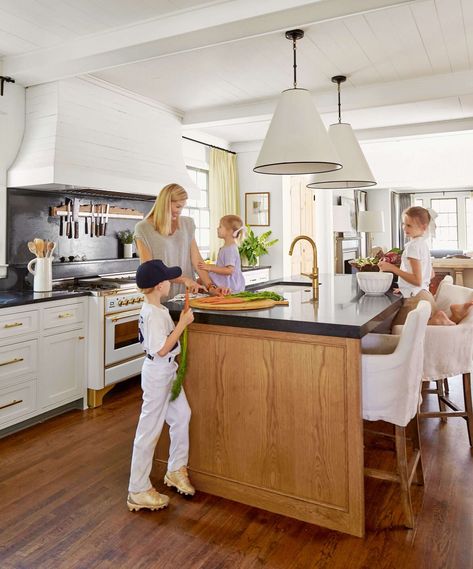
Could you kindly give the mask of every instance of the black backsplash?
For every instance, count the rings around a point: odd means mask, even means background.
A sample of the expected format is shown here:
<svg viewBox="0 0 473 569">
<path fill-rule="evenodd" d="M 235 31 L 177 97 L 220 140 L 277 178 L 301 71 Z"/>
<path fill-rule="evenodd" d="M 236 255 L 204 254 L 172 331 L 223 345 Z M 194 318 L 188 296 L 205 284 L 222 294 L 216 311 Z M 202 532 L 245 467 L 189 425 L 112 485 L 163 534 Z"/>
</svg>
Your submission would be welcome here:
<svg viewBox="0 0 473 569">
<path fill-rule="evenodd" d="M 9 188 L 7 192 L 7 262 L 13 270 L 20 271 L 34 256 L 28 249 L 27 243 L 36 237 L 56 242 L 57 246 L 54 252 L 53 278 L 60 278 L 68 276 L 88 276 L 91 272 L 102 273 L 135 270 L 136 261 L 115 261 L 123 257 L 122 246 L 117 238 L 117 232 L 127 229 L 133 230 L 138 220 L 109 218 L 106 235 L 92 238 L 84 233 L 85 218 L 80 218 L 79 240 L 59 236 L 59 217 L 49 217 L 50 207 L 63 205 L 66 197 L 79 199 L 81 206 L 92 203 L 135 209 L 146 215 L 154 204 L 153 197 L 114 194 L 89 190 L 77 190 L 66 192 L 32 190 Z M 72 262 L 59 263 L 59 257 L 83 257 L 85 262 Z M 100 271 L 96 271 L 98 266 L 102 267 Z M 95 264 L 91 261 L 102 261 Z"/>
</svg>

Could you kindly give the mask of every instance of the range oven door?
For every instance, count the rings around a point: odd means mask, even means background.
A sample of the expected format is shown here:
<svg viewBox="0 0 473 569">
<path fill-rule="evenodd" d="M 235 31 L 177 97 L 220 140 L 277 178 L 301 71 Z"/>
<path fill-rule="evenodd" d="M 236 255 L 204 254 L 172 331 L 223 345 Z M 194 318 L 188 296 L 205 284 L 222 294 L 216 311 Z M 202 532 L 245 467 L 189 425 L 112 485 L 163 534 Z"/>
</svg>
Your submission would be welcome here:
<svg viewBox="0 0 473 569">
<path fill-rule="evenodd" d="M 105 316 L 105 367 L 139 356 L 143 356 L 143 350 L 138 338 L 138 330 L 140 309 L 132 311 Z"/>
</svg>

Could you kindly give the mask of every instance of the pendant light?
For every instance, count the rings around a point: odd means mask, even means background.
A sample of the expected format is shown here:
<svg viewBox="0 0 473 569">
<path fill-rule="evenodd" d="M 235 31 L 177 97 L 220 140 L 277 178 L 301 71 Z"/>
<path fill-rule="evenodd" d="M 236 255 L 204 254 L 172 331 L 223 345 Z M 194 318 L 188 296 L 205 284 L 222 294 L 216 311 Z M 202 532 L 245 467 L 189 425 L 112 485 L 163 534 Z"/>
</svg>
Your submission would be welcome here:
<svg viewBox="0 0 473 569">
<path fill-rule="evenodd" d="M 254 169 L 255 172 L 265 174 L 302 175 L 320 172 L 327 172 L 341 168 L 340 160 L 323 123 L 316 109 L 309 91 L 305 89 L 297 88 L 296 69 L 296 41 L 304 36 L 304 32 L 300 30 L 292 30 L 285 33 L 286 38 L 293 41 L 293 70 L 294 75 L 293 88 L 282 92 Z"/>
<path fill-rule="evenodd" d="M 310 182 L 307 187 L 315 189 L 343 189 L 367 187 L 376 185 L 376 181 L 366 160 L 350 124 L 341 122 L 340 84 L 346 81 L 346 76 L 334 76 L 331 80 L 338 85 L 338 123 L 330 125 L 329 130 L 329 135 L 339 155 L 344 168 L 339 171 L 316 175 L 312 176 Z"/>
</svg>

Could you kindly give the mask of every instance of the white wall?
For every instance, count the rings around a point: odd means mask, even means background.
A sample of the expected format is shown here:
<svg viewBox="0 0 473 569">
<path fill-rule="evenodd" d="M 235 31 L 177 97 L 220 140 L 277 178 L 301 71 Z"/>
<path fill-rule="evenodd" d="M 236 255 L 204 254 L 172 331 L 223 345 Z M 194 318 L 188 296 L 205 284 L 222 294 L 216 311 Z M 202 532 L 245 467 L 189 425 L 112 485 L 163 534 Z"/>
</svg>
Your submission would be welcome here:
<svg viewBox="0 0 473 569">
<path fill-rule="evenodd" d="M 260 259 L 261 265 L 271 265 L 271 278 L 283 277 L 283 259 L 290 246 L 284 243 L 283 226 L 283 204 L 282 177 L 275 175 L 263 175 L 252 172 L 261 146 L 261 142 L 256 143 L 251 142 L 232 145 L 232 150 L 237 152 L 238 156 L 237 160 L 240 190 L 240 198 L 242 218 L 245 222 L 245 193 L 252 192 L 270 192 L 270 227 L 252 227 L 256 235 L 260 235 L 268 230 L 272 231 L 271 238 L 278 238 L 279 242 L 269 249 L 269 253 Z"/>
<path fill-rule="evenodd" d="M 21 85 L 8 83 L 4 85 L 4 96 L 0 98 L 0 278 L 4 278 L 6 274 L 6 199 L 7 170 L 15 158 L 21 142 L 24 130 L 25 104 L 25 90 Z"/>
<path fill-rule="evenodd" d="M 392 139 L 360 141 L 361 147 L 378 183 L 378 187 L 391 188 L 426 188 L 430 189 L 471 187 L 473 180 L 473 162 L 471 158 L 471 150 L 473 146 L 473 131 L 468 131 L 457 132 Z"/>
</svg>

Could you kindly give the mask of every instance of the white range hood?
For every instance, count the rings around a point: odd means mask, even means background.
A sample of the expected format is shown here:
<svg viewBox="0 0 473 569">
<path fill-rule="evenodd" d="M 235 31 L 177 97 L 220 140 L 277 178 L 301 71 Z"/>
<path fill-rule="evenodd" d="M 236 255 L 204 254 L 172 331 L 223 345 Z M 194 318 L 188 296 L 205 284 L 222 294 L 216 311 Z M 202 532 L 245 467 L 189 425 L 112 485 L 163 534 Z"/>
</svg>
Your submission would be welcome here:
<svg viewBox="0 0 473 569">
<path fill-rule="evenodd" d="M 88 78 L 74 78 L 31 87 L 26 90 L 26 117 L 24 137 L 18 154 L 8 173 L 7 186 L 12 187 L 65 190 L 75 188 L 87 188 L 127 193 L 156 196 L 164 185 L 175 182 L 183 186 L 191 199 L 199 199 L 200 192 L 188 175 L 183 158 L 181 118 L 175 113 L 155 102 L 107 84 Z"/>
</svg>

